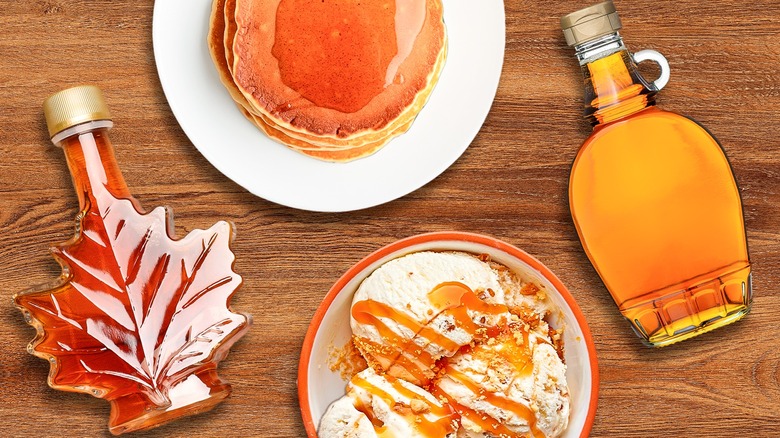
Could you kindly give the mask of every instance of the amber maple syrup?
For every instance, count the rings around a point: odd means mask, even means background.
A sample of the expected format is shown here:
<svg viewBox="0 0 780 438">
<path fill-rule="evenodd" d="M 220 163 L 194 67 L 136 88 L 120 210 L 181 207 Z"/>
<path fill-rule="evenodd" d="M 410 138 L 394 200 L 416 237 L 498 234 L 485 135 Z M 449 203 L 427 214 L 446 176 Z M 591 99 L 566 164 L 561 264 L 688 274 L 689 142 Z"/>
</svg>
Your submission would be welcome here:
<svg viewBox="0 0 780 438">
<path fill-rule="evenodd" d="M 740 194 L 724 151 L 706 129 L 689 118 L 656 108 L 655 94 L 666 83 L 668 65 L 660 54 L 648 50 L 630 55 L 617 32 L 621 25 L 611 2 L 606 2 L 565 17 L 562 21 L 570 44 L 575 45 L 585 78 L 586 116 L 594 127 L 593 133 L 580 149 L 572 169 L 569 188 L 571 213 L 585 251 L 623 314 L 646 343 L 653 346 L 663 346 L 733 322 L 749 312 L 751 301 L 750 269 Z M 647 82 L 636 69 L 636 59 L 653 59 L 662 65 L 662 78 L 654 83 Z"/>
<path fill-rule="evenodd" d="M 171 239 L 173 224 L 162 207 L 145 214 L 131 195 L 115 159 L 107 131 L 112 125 L 100 91 L 94 87 L 84 86 L 62 91 L 47 101 L 47 121 L 55 143 L 63 148 L 79 202 L 78 231 L 70 241 L 51 249 L 64 268 L 59 284 L 51 289 L 30 291 L 15 295 L 15 302 L 38 333 L 28 347 L 29 352 L 50 362 L 49 386 L 60 390 L 87 393 L 111 402 L 110 431 L 115 434 L 151 428 L 180 417 L 208 410 L 229 395 L 231 387 L 216 374 L 217 363 L 226 356 L 231 345 L 248 330 L 251 320 L 245 315 L 233 313 L 228 306 L 230 297 L 242 279 L 232 271 L 233 255 L 228 246 L 233 231 L 229 224 L 221 222 L 206 230 L 198 230 L 179 240 Z"/>
<path fill-rule="evenodd" d="M 275 37 L 272 53 L 278 61 L 282 81 L 315 105 L 348 113 L 358 112 L 394 82 L 405 80 L 398 72 L 401 65 L 411 52 L 426 18 L 426 1 L 418 0 L 359 1 L 353 0 L 281 0 L 277 9 Z"/>
</svg>

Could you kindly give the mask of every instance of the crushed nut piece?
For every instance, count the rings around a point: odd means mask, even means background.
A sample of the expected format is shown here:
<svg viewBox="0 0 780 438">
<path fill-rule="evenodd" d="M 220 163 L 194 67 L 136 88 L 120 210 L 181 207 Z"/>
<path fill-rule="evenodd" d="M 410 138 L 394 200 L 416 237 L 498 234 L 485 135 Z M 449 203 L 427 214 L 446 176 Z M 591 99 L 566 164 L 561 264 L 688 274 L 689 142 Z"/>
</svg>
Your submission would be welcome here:
<svg viewBox="0 0 780 438">
<path fill-rule="evenodd" d="M 430 411 L 430 406 L 425 402 L 421 400 L 417 399 L 412 399 L 411 402 L 411 408 L 413 413 L 418 414 L 426 413 L 426 412 Z"/>
</svg>

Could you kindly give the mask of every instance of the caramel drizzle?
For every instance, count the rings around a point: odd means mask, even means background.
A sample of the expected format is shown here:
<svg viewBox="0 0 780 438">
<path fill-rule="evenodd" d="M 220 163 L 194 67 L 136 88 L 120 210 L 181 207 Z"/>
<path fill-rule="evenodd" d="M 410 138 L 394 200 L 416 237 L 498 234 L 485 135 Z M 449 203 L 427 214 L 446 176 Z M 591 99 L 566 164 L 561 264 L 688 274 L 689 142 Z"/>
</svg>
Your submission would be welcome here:
<svg viewBox="0 0 780 438">
<path fill-rule="evenodd" d="M 374 326 L 385 342 L 382 346 L 366 338 L 359 338 L 358 342 L 371 348 L 372 355 L 387 370 L 397 365 L 425 385 L 430 379 L 437 359 L 414 341 L 418 336 L 449 351 L 456 351 L 462 346 L 436 331 L 426 323 L 422 323 L 387 304 L 368 299 L 355 303 L 352 308 L 352 316 L 358 323 Z M 429 321 L 443 314 L 451 316 L 454 320 L 456 325 L 474 337 L 484 337 L 487 333 L 487 327 L 474 322 L 468 311 L 491 315 L 499 315 L 509 311 L 505 305 L 491 304 L 484 301 L 467 286 L 458 282 L 445 282 L 434 288 L 428 295 L 430 302 L 437 311 Z M 388 318 L 415 334 L 408 339 L 402 338 L 379 318 Z"/>
<path fill-rule="evenodd" d="M 449 395 L 438 387 L 434 387 L 431 392 L 437 398 L 447 400 L 447 404 L 453 408 L 460 418 L 466 418 L 474 423 L 484 431 L 491 433 L 491 435 L 501 437 L 519 437 L 520 435 L 512 431 L 502 424 L 496 421 L 490 417 L 460 404 Z"/>
<path fill-rule="evenodd" d="M 484 391 L 479 384 L 465 374 L 458 371 L 450 367 L 446 368 L 446 376 L 460 383 L 465 386 L 474 393 L 484 398 L 485 401 L 501 409 L 512 413 L 525 420 L 528 424 L 531 430 L 532 436 L 544 437 L 546 435 L 536 427 L 537 419 L 533 411 L 527 406 L 523 404 L 509 399 L 501 395 Z M 480 426 L 487 431 L 496 430 L 496 425 L 502 424 L 495 419 L 491 419 L 489 427 Z M 456 410 L 460 410 L 462 406 L 455 402 Z M 518 434 L 510 432 L 510 436 L 518 436 Z"/>
<path fill-rule="evenodd" d="M 529 329 L 516 323 L 506 327 L 494 337 L 499 339 L 500 345 L 490 346 L 482 344 L 462 350 L 463 354 L 467 353 L 486 362 L 490 363 L 495 356 L 499 356 L 503 361 L 514 366 L 517 376 L 531 375 L 533 368 L 532 354 Z M 473 393 L 499 409 L 513 413 L 527 422 L 533 437 L 545 437 L 545 434 L 536 427 L 537 419 L 535 413 L 524 404 L 510 400 L 502 395 L 485 391 L 479 384 L 467 375 L 448 364 L 443 364 L 444 378 L 449 378 L 463 385 Z M 513 437 L 524 436 L 508 429 L 497 420 L 489 416 L 462 405 L 453 399 L 439 387 L 435 387 L 435 394 L 444 396 L 461 416 L 467 418 L 485 430 L 503 437 Z M 522 336 L 522 341 L 516 338 L 517 334 Z"/>
<path fill-rule="evenodd" d="M 369 420 L 372 424 L 376 432 L 380 433 L 385 431 L 386 429 L 383 422 L 376 417 L 372 407 L 367 405 L 361 398 L 352 398 L 353 405 L 355 409 L 364 414 Z"/>
<path fill-rule="evenodd" d="M 396 343 L 389 337 L 385 337 L 386 343 L 393 343 L 392 346 L 380 344 L 376 343 L 365 338 L 360 338 L 358 341 L 379 363 L 384 371 L 392 373 L 399 370 L 407 373 L 419 382 L 425 382 L 432 377 L 435 360 L 430 354 L 412 342 L 408 341 L 403 343 L 404 347 L 399 347 L 398 338 L 394 338 Z M 417 348 L 408 350 L 407 345 L 412 345 Z"/>
<path fill-rule="evenodd" d="M 352 317 L 361 324 L 374 326 L 383 339 L 384 344 L 378 344 L 367 338 L 359 338 L 358 343 L 370 346 L 370 350 L 375 359 L 379 361 L 383 368 L 387 370 L 394 366 L 399 366 L 421 382 L 426 382 L 430 379 L 431 369 L 435 363 L 435 358 L 413 341 L 416 336 L 423 333 L 429 334 L 423 325 L 408 316 L 386 304 L 372 300 L 365 300 L 354 304 L 352 308 Z M 402 338 L 382 321 L 380 317 L 388 318 L 411 331 L 415 335 L 409 338 Z M 451 344 L 453 342 L 437 334 Z"/>
<path fill-rule="evenodd" d="M 502 343 L 502 349 L 492 350 L 488 350 L 482 345 L 478 346 L 479 350 L 488 352 L 486 354 L 498 354 L 507 363 L 511 364 L 515 369 L 518 376 L 526 376 L 531 374 L 533 370 L 532 352 L 530 342 L 530 334 L 527 329 L 514 325 L 508 327 L 500 336 L 507 336 L 512 337 L 516 336 L 518 332 L 522 334 L 522 344 L 510 341 Z M 541 338 L 537 338 L 537 343 L 540 339 Z"/>
<path fill-rule="evenodd" d="M 409 405 L 401 404 L 396 401 L 396 397 L 359 376 L 354 376 L 351 382 L 354 386 L 361 388 L 370 394 L 379 397 L 391 407 L 393 411 L 403 417 L 411 427 L 419 432 L 424 436 L 434 438 L 443 437 L 455 431 L 453 424 L 456 415 L 450 407 L 446 405 L 440 406 L 430 402 L 421 395 L 402 385 L 399 380 L 390 376 L 384 377 L 400 395 L 410 400 L 418 400 L 426 403 L 427 411 L 416 414 Z M 371 421 L 375 430 L 380 436 L 388 431 L 384 423 L 375 416 L 372 408 L 359 399 L 354 404 L 356 409 L 366 415 Z"/>
<path fill-rule="evenodd" d="M 441 313 L 452 316 L 458 326 L 473 336 L 480 334 L 480 329 L 486 327 L 477 325 L 467 311 L 477 312 L 488 315 L 500 315 L 508 312 L 507 306 L 500 304 L 491 304 L 484 301 L 465 284 L 458 282 L 446 282 L 439 285 L 430 292 L 428 296 L 431 304 Z"/>
<path fill-rule="evenodd" d="M 480 344 L 474 347 L 461 346 L 424 324 L 386 304 L 371 300 L 366 300 L 355 303 L 352 308 L 352 315 L 358 323 L 374 326 L 384 340 L 384 344 L 378 344 L 366 338 L 360 338 L 359 342 L 369 346 L 374 357 L 387 369 L 397 366 L 422 382 L 428 383 L 438 361 L 422 347 L 413 341 L 418 335 L 451 351 L 459 350 L 463 352 L 469 351 L 476 355 L 487 354 L 498 354 L 507 362 L 514 366 L 518 375 L 529 375 L 533 370 L 529 334 L 528 330 L 516 325 L 504 326 L 507 321 L 501 321 L 498 326 L 488 327 L 474 322 L 468 311 L 495 316 L 508 312 L 506 305 L 486 303 L 467 286 L 459 282 L 446 282 L 439 285 L 428 294 L 429 300 L 438 313 L 431 316 L 430 321 L 442 314 L 452 316 L 457 326 L 477 338 L 495 338 L 501 336 L 514 336 L 519 329 L 524 341 L 520 344 L 510 341 L 503 343 L 503 348 L 496 350 Z M 531 437 L 546 437 L 544 433 L 536 427 L 536 415 L 529 407 L 497 394 L 485 392 L 479 385 L 466 375 L 443 363 L 444 375 L 460 383 L 495 406 L 518 416 L 528 422 Z M 430 392 L 439 399 L 448 401 L 448 406 L 439 409 L 454 409 L 455 413 L 445 414 L 449 417 L 466 418 L 492 434 L 501 437 L 517 437 L 528 436 L 511 430 L 497 420 L 460 404 L 438 387 L 433 387 Z M 379 396 L 392 406 L 394 402 L 390 395 L 361 378 L 355 376 L 353 384 Z M 402 338 L 379 318 L 388 318 L 416 334 L 410 339 Z M 387 375 L 387 379 L 393 382 L 394 388 L 408 397 L 413 398 L 419 396 L 397 384 L 397 379 Z M 374 416 L 363 411 L 368 408 L 355 406 L 368 416 L 378 433 L 383 426 Z M 444 436 L 444 434 L 426 436 Z"/>
</svg>

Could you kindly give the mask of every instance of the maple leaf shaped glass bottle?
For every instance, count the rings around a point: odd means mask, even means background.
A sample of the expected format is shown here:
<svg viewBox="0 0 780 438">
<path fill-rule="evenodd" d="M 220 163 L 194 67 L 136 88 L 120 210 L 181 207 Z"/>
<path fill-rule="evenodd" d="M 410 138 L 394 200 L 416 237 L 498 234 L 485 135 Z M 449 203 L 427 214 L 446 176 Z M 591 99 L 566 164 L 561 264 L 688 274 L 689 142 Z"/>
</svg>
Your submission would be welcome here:
<svg viewBox="0 0 780 438">
<path fill-rule="evenodd" d="M 618 32 L 622 25 L 612 2 L 604 2 L 563 17 L 561 22 L 568 44 L 574 46 L 584 74 L 586 116 L 595 129 L 577 154 L 570 176 L 569 189 L 571 213 L 584 249 L 622 313 L 645 343 L 652 346 L 664 346 L 734 322 L 749 312 L 751 302 L 750 268 L 740 195 L 727 159 L 719 144 L 706 129 L 691 119 L 655 107 L 655 95 L 669 80 L 669 66 L 662 54 L 647 50 L 631 54 L 626 48 Z M 645 60 L 657 62 L 662 68 L 658 81 L 649 84 L 637 70 L 636 63 Z"/>
<path fill-rule="evenodd" d="M 50 289 L 24 292 L 13 297 L 28 322 L 38 330 L 27 351 L 50 362 L 48 383 L 54 389 L 88 393 L 111 403 L 109 429 L 114 434 L 151 428 L 176 418 L 209 410 L 230 394 L 231 387 L 217 375 L 217 364 L 226 356 L 231 345 L 247 331 L 252 321 L 248 315 L 231 312 L 228 302 L 242 280 L 231 268 L 235 257 L 228 246 L 233 234 L 231 224 L 219 222 L 207 230 L 195 230 L 182 239 L 173 239 L 173 222 L 162 207 L 145 214 L 129 191 L 116 162 L 107 133 L 112 124 L 99 88 L 81 85 L 50 96 L 44 106 L 52 142 L 63 148 L 79 200 L 78 229 L 73 239 L 51 249 L 64 270 L 58 284 Z"/>
</svg>

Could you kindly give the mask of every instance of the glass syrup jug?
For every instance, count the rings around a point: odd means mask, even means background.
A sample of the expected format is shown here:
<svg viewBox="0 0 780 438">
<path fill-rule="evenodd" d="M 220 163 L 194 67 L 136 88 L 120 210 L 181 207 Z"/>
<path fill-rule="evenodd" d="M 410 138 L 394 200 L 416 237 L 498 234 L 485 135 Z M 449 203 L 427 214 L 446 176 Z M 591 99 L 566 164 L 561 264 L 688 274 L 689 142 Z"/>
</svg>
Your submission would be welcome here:
<svg viewBox="0 0 780 438">
<path fill-rule="evenodd" d="M 570 208 L 583 248 L 624 316 L 647 345 L 662 346 L 677 342 L 734 322 L 749 312 L 752 299 L 751 276 L 740 194 L 728 161 L 720 145 L 706 129 L 691 119 L 655 106 L 656 95 L 669 81 L 669 64 L 659 52 L 645 50 L 632 54 L 626 48 L 619 33 L 621 23 L 612 1 L 607 1 L 565 16 L 560 20 L 567 42 L 574 47 L 584 75 L 586 116 L 595 129 L 576 155 L 569 181 Z M 635 64 L 646 60 L 657 62 L 662 70 L 656 82 L 645 81 Z"/>
<path fill-rule="evenodd" d="M 52 142 L 63 149 L 79 203 L 76 233 L 69 241 L 51 248 L 63 271 L 57 282 L 42 289 L 36 288 L 14 295 L 14 302 L 37 333 L 28 346 L 28 352 L 49 362 L 48 385 L 59 390 L 85 393 L 107 400 L 111 406 L 109 429 L 114 435 L 152 428 L 176 419 L 210 410 L 229 395 L 232 387 L 217 374 L 217 366 L 235 342 L 251 328 L 251 316 L 231 311 L 230 299 L 243 280 L 232 268 L 235 257 L 228 246 L 234 234 L 232 225 L 222 220 L 206 230 L 194 230 L 181 239 L 175 237 L 171 213 L 161 206 L 146 213 L 132 195 L 119 168 L 108 133 L 113 124 L 100 88 L 80 85 L 57 93 L 45 101 L 44 109 Z"/>
</svg>

